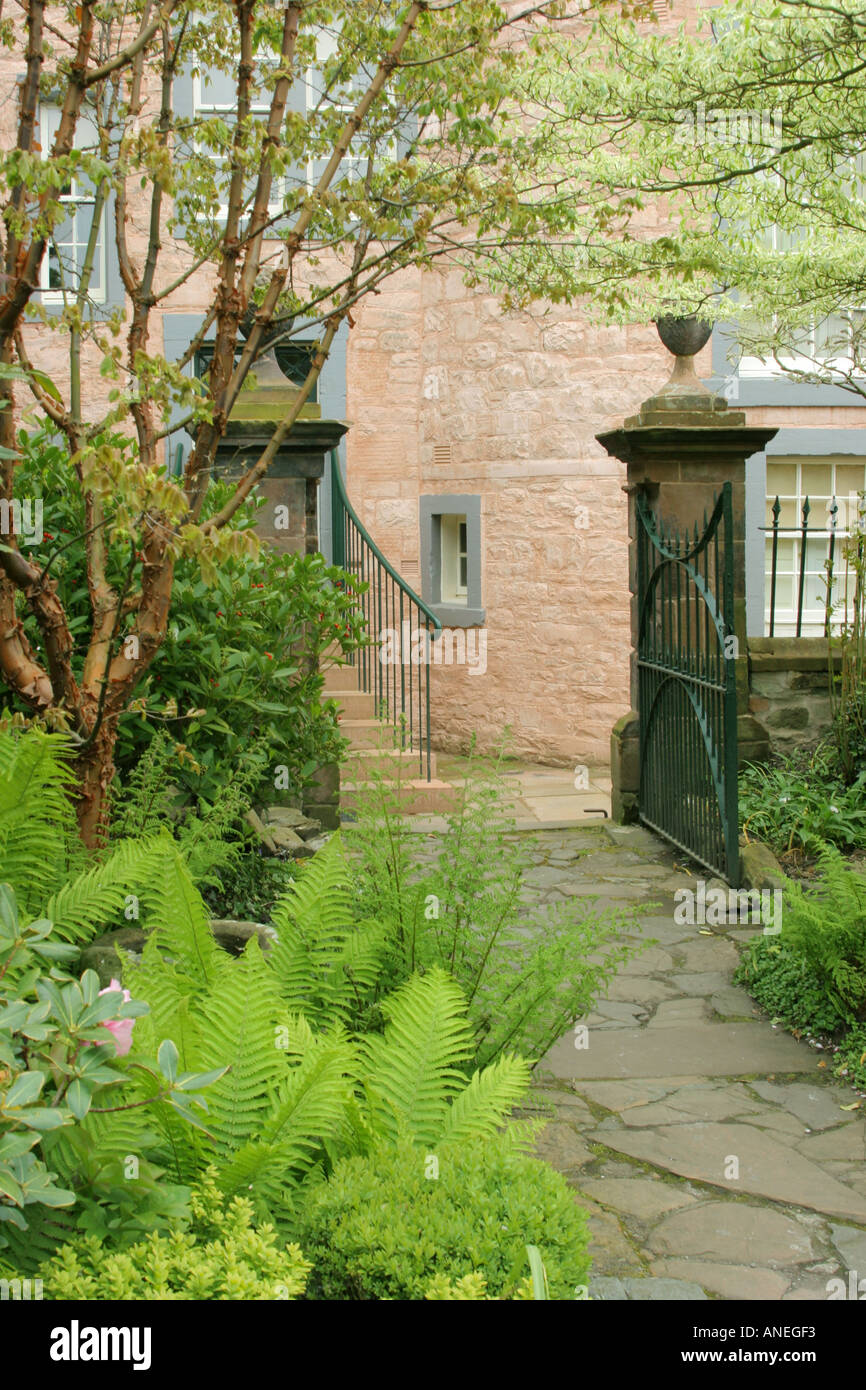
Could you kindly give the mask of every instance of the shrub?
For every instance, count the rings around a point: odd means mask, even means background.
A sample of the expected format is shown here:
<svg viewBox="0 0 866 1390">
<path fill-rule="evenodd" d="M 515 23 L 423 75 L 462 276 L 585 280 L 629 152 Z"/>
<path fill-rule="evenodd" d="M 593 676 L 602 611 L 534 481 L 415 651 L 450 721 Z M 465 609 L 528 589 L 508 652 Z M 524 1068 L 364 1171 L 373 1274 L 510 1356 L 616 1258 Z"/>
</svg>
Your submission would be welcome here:
<svg viewBox="0 0 866 1390">
<path fill-rule="evenodd" d="M 176 778 L 209 800 L 245 761 L 251 742 L 261 742 L 269 769 L 268 785 L 273 792 L 276 767 L 286 768 L 281 785 L 299 791 L 319 766 L 341 759 L 344 747 L 334 703 L 323 698 L 323 677 L 319 671 L 319 656 L 336 642 L 349 649 L 357 636 L 357 611 L 347 589 L 349 578 L 318 555 L 285 554 L 263 545 L 256 559 L 244 557 L 225 562 L 212 585 L 207 585 L 190 561 L 179 561 L 173 589 L 168 635 L 136 694 L 196 764 L 178 762 Z M 116 757 L 121 770 L 134 766 L 153 734 L 150 721 L 127 717 L 121 724 Z"/>
<path fill-rule="evenodd" d="M 779 937 L 753 940 L 740 965 L 738 976 L 764 1008 L 790 1026 L 830 1032 L 866 1017 L 866 876 L 835 852 L 825 851 L 820 860 L 820 878 L 813 884 L 792 883 L 786 888 L 782 906 L 782 931 Z"/>
<path fill-rule="evenodd" d="M 852 1023 L 866 1017 L 866 876 L 836 853 L 826 852 L 821 858 L 819 880 L 806 888 L 794 882 L 785 893 L 782 917 L 782 941 L 803 960 L 809 973 L 828 1000 L 845 1020 Z"/>
<path fill-rule="evenodd" d="M 860 1090 L 866 1089 L 866 1024 L 858 1024 L 848 1030 L 837 1048 L 835 1071 L 836 1075 L 844 1077 Z"/>
<path fill-rule="evenodd" d="M 742 984 L 771 1017 L 794 1029 L 819 1033 L 833 1033 L 844 1023 L 843 1016 L 826 995 L 821 985 L 813 976 L 804 958 L 777 938 L 759 936 L 751 941 L 741 960 L 734 978 L 736 983 Z"/>
<path fill-rule="evenodd" d="M 575 1287 L 587 1283 L 589 1263 L 585 1217 L 564 1179 L 546 1164 L 521 1152 L 507 1133 L 457 1146 L 443 1143 L 427 1153 L 404 1139 L 392 1148 L 338 1161 L 329 1180 L 309 1186 L 295 1234 L 313 1263 L 307 1297 L 341 1300 L 400 1299 L 422 1300 L 444 1280 L 457 1281 L 483 1270 L 487 1291 L 497 1298 L 512 1298 L 526 1283 L 528 1242 L 538 1245 L 547 1271 L 551 1299 L 573 1299 Z M 433 1176 L 432 1159 L 438 1163 L 438 1176 Z"/>
<path fill-rule="evenodd" d="M 866 771 L 848 787 L 836 772 L 833 750 L 823 749 L 810 755 L 796 754 L 770 765 L 749 765 L 739 776 L 739 800 L 741 824 L 746 832 L 763 841 L 778 853 L 789 853 L 796 848 L 817 856 L 829 845 L 848 850 L 866 846 Z"/>
<path fill-rule="evenodd" d="M 98 1238 L 89 1236 L 62 1246 L 50 1261 L 40 1268 L 45 1297 L 50 1299 L 150 1301 L 155 1300 L 293 1300 L 303 1293 L 310 1266 L 297 1246 L 280 1241 L 272 1225 L 254 1223 L 252 1203 L 239 1195 L 226 1202 L 216 1185 L 212 1171 L 206 1173 L 191 1195 L 192 1226 L 186 1230 L 177 1226 L 168 1234 L 155 1233 L 121 1251 L 107 1252 Z"/>
</svg>

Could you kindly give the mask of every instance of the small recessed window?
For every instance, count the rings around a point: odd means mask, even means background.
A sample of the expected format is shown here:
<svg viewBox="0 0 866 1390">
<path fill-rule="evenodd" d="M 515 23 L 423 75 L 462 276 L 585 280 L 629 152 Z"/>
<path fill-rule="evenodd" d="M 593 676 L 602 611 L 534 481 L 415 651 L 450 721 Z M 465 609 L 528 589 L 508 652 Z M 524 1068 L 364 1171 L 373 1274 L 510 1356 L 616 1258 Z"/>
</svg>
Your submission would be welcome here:
<svg viewBox="0 0 866 1390">
<path fill-rule="evenodd" d="M 440 528 L 441 546 L 441 602 L 467 604 L 468 563 L 467 544 L 468 529 L 466 515 L 442 515 Z"/>
<path fill-rule="evenodd" d="M 420 563 L 423 597 L 446 625 L 468 627 L 483 624 L 485 615 L 482 605 L 482 561 L 481 498 L 475 495 L 426 495 L 420 498 Z"/>
</svg>

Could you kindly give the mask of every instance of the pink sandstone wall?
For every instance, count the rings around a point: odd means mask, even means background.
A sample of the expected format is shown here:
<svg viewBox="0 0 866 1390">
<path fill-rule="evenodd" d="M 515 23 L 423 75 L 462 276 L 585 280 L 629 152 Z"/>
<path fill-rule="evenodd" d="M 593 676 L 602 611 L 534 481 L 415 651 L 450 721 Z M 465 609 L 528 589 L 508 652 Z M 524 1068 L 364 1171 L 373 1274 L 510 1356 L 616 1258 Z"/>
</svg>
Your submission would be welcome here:
<svg viewBox="0 0 866 1390">
<path fill-rule="evenodd" d="M 482 747 L 491 747 L 509 725 L 517 754 L 560 764 L 608 758 L 610 727 L 628 707 L 627 521 L 623 466 L 607 457 L 593 436 L 634 410 L 667 376 L 666 355 L 653 329 L 588 328 L 569 310 L 543 308 L 505 315 L 495 298 L 465 288 L 459 273 L 411 275 L 359 310 L 349 349 L 348 491 L 374 537 L 410 582 L 420 588 L 418 498 L 420 494 L 479 493 L 482 500 L 482 601 L 486 610 L 487 672 L 473 675 L 466 666 L 433 668 L 433 725 L 437 747 L 458 751 L 475 731 Z M 440 462 L 442 445 L 450 446 L 450 462 Z"/>
</svg>

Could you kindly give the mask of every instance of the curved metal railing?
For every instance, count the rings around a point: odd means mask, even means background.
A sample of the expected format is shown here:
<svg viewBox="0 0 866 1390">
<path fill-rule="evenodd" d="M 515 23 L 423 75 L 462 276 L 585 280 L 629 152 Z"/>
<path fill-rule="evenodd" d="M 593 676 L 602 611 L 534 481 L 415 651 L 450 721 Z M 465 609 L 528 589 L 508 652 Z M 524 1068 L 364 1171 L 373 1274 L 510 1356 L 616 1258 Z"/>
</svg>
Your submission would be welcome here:
<svg viewBox="0 0 866 1390">
<path fill-rule="evenodd" d="M 369 641 L 350 657 L 360 691 L 374 694 L 376 714 L 394 727 L 397 747 L 410 749 L 418 754 L 419 776 L 431 779 L 430 712 L 430 671 L 432 642 L 442 629 L 442 622 L 387 561 L 358 517 L 347 495 L 336 450 L 330 451 L 333 563 L 349 572 L 359 584 L 358 602 Z"/>
</svg>

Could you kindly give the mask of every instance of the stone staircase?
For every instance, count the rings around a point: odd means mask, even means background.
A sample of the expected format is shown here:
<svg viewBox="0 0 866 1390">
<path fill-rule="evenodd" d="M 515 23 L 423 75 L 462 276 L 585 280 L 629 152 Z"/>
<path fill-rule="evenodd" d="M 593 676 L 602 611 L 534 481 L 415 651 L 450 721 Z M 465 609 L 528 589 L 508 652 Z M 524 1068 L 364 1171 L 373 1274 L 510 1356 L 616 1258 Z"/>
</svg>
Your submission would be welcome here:
<svg viewBox="0 0 866 1390">
<path fill-rule="evenodd" d="M 372 775 L 383 775 L 394 788 L 399 787 L 399 802 L 404 814 L 440 815 L 447 813 L 452 807 L 455 789 L 451 784 L 436 778 L 436 754 L 431 752 L 431 781 L 419 775 L 418 752 L 394 748 L 394 729 L 390 723 L 376 717 L 375 695 L 357 690 L 355 670 L 351 665 L 331 665 L 324 673 L 324 696 L 337 701 L 341 707 L 340 728 L 350 744 L 349 754 L 341 770 L 340 802 L 342 809 L 351 810 L 357 803 L 357 793 L 371 784 Z"/>
</svg>

